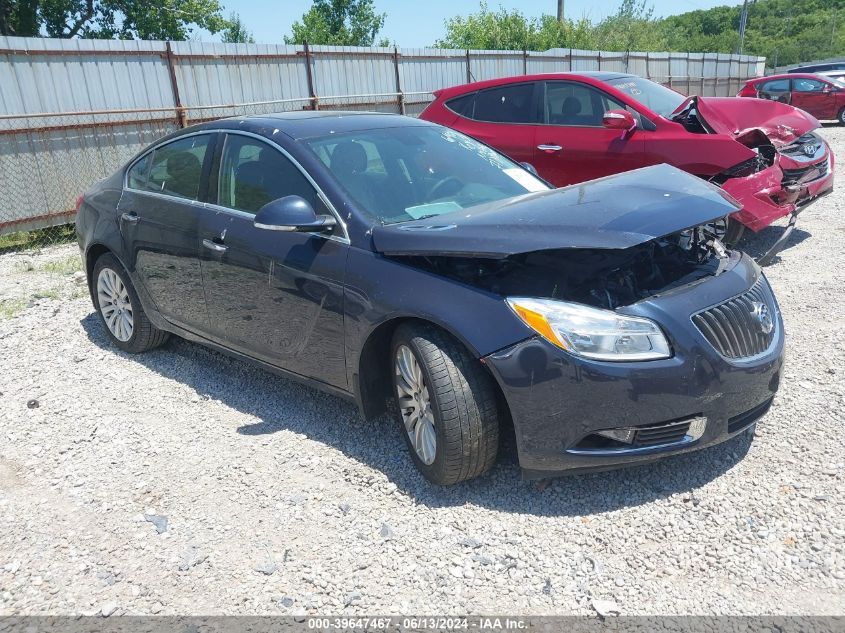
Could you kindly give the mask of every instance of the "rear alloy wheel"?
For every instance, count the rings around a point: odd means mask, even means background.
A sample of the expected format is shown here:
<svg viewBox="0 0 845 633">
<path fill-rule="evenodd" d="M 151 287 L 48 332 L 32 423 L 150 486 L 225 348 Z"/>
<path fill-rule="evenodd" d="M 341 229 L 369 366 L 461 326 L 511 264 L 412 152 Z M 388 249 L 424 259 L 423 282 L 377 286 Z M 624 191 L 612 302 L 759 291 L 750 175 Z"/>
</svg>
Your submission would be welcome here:
<svg viewBox="0 0 845 633">
<path fill-rule="evenodd" d="M 169 334 L 154 327 L 144 312 L 137 294 L 120 262 L 112 254 L 105 254 L 97 260 L 93 273 L 93 297 L 95 305 L 110 338 L 115 345 L 125 351 L 133 353 L 144 352 L 159 346 L 167 340 Z"/>
<path fill-rule="evenodd" d="M 441 330 L 428 324 L 403 324 L 395 332 L 392 347 L 392 370 L 399 422 L 415 465 L 430 482 L 441 485 L 454 484 L 480 475 L 494 464 L 498 450 L 499 424 L 493 379 L 463 345 Z"/>
<path fill-rule="evenodd" d="M 843 107 L 839 112 L 837 118 L 840 125 L 845 125 L 845 107 Z"/>
</svg>

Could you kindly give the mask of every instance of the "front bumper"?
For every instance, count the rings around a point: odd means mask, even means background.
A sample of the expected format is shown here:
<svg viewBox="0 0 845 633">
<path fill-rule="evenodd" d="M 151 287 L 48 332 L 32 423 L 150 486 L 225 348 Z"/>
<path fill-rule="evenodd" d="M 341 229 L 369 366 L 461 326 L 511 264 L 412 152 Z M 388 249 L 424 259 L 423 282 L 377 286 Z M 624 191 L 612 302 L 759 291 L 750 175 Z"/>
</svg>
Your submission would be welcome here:
<svg viewBox="0 0 845 633">
<path fill-rule="evenodd" d="M 755 232 L 763 229 L 782 217 L 795 213 L 833 189 L 835 158 L 829 147 L 825 144 L 826 152 L 820 157 L 813 160 L 812 165 L 821 165 L 822 169 L 815 171 L 808 168 L 808 163 L 795 160 L 781 154 L 773 165 L 759 172 L 743 178 L 732 178 L 722 183 L 722 188 L 744 206 L 732 216 Z M 800 177 L 797 183 L 792 183 L 785 174 L 807 170 L 806 176 Z"/>
<path fill-rule="evenodd" d="M 732 361 L 720 355 L 691 322 L 691 315 L 749 290 L 761 275 L 760 268 L 743 254 L 734 268 L 714 278 L 626 307 L 624 312 L 657 320 L 670 338 L 675 353 L 671 359 L 643 362 L 600 362 L 575 357 L 539 337 L 530 338 L 484 358 L 501 387 L 513 418 L 520 463 L 527 477 L 540 477 L 575 469 L 603 469 L 628 465 L 712 446 L 748 428 L 765 413 L 779 385 L 783 361 L 783 323 L 775 300 L 765 284 L 775 314 L 776 332 L 772 345 L 762 354 L 747 360 Z M 583 439 L 596 431 L 622 427 L 638 427 L 658 425 L 686 418 L 706 418 L 706 425 L 700 437 L 662 446 L 653 446 L 634 451 L 594 452 L 585 454 L 574 450 Z"/>
</svg>

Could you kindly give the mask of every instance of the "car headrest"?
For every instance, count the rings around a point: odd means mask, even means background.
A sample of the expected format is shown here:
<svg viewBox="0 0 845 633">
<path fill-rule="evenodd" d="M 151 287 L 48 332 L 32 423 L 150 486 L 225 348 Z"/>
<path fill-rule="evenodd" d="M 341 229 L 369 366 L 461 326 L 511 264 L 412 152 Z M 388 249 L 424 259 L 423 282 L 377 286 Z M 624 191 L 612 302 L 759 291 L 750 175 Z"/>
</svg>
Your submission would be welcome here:
<svg viewBox="0 0 845 633">
<path fill-rule="evenodd" d="M 344 141 L 336 145 L 331 155 L 331 169 L 338 175 L 349 175 L 366 171 L 368 161 L 366 152 L 360 143 L 353 141 Z"/>
<path fill-rule="evenodd" d="M 192 153 L 185 151 L 181 151 L 173 154 L 167 158 L 166 167 L 167 174 L 171 177 L 177 177 L 189 174 L 191 175 L 200 173 L 201 168 L 201 164 L 198 158 Z"/>
<path fill-rule="evenodd" d="M 561 109 L 561 114 L 565 116 L 575 116 L 579 114 L 582 108 L 580 100 L 573 96 L 568 96 L 563 102 Z"/>
</svg>

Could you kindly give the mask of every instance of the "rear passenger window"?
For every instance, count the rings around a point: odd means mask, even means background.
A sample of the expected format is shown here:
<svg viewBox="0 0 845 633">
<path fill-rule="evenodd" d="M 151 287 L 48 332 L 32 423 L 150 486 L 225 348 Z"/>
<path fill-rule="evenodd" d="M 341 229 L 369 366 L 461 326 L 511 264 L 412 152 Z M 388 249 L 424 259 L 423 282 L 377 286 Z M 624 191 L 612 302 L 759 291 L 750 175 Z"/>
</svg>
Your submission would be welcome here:
<svg viewBox="0 0 845 633">
<path fill-rule="evenodd" d="M 218 185 L 218 205 L 250 213 L 255 213 L 266 204 L 274 200 L 291 195 L 296 195 L 306 199 L 320 214 L 317 192 L 297 167 L 277 149 L 252 137 L 230 134 L 226 138 L 222 156 Z"/>
<path fill-rule="evenodd" d="M 139 161 L 130 170 L 128 176 L 128 186 L 133 189 L 148 191 L 194 200 L 198 199 L 202 168 L 211 135 L 204 134 L 182 138 L 157 148 Z"/>
<path fill-rule="evenodd" d="M 128 172 L 127 183 L 129 188 L 142 190 L 146 188 L 148 180 L 149 169 L 152 155 L 151 151 L 134 164 Z"/>
<path fill-rule="evenodd" d="M 789 79 L 781 79 L 779 80 L 775 80 L 763 83 L 760 87 L 760 91 L 771 92 L 789 92 Z"/>
<path fill-rule="evenodd" d="M 473 119 L 481 121 L 508 123 L 529 123 L 534 121 L 532 102 L 534 86 L 532 83 L 515 84 L 479 91 L 475 98 L 475 105 Z"/>
<path fill-rule="evenodd" d="M 445 105 L 451 110 L 457 114 L 466 118 L 474 119 L 474 110 L 476 93 L 469 94 L 454 98 L 446 102 Z"/>
</svg>

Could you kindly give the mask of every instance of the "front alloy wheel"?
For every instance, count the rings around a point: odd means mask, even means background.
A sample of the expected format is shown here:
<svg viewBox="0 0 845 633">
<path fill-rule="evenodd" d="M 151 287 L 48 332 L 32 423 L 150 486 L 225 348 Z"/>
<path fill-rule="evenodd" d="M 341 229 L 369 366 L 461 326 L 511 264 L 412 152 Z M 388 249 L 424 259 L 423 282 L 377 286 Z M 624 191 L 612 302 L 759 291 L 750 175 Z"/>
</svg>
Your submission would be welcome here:
<svg viewBox="0 0 845 633">
<path fill-rule="evenodd" d="M 411 444 L 420 460 L 427 465 L 431 465 L 435 458 L 437 441 L 430 395 L 420 366 L 410 347 L 401 344 L 396 350 L 395 367 L 395 382 L 398 394 L 398 401 L 403 423 Z"/>
<path fill-rule="evenodd" d="M 420 472 L 431 482 L 441 485 L 449 485 L 475 477 L 487 471 L 494 463 L 498 448 L 499 426 L 495 384 L 489 373 L 464 345 L 444 331 L 430 324 L 417 322 L 408 322 L 399 326 L 393 336 L 390 359 L 396 399 L 397 416 L 412 459 Z"/>
</svg>

